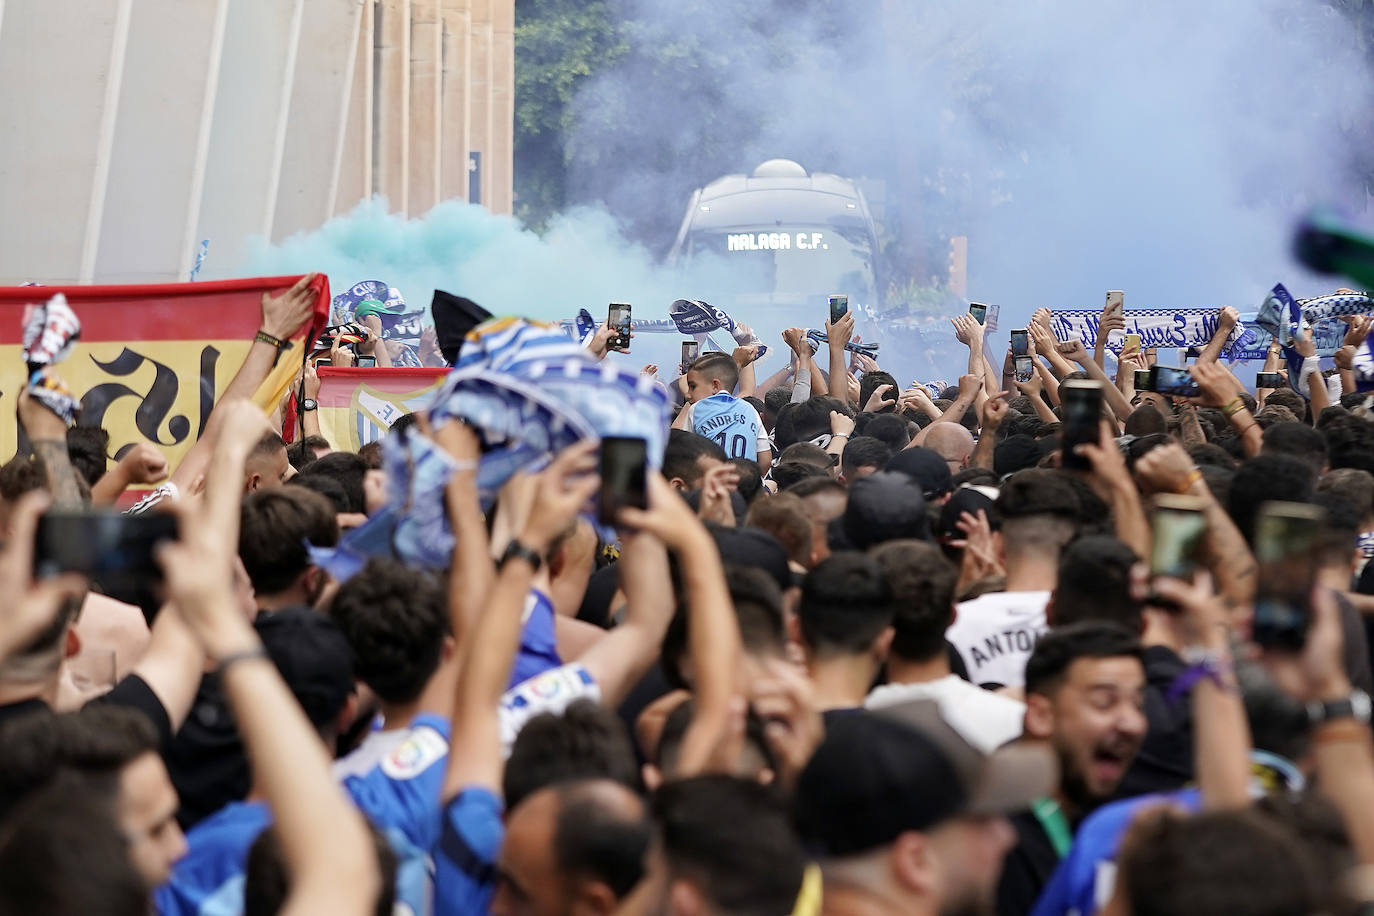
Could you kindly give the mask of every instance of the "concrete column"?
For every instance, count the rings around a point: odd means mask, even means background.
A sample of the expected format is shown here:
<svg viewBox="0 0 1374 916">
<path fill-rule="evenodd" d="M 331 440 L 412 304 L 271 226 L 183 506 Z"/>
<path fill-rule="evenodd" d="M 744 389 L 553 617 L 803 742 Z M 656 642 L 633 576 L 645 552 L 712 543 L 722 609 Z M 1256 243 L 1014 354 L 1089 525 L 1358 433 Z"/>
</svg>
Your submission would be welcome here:
<svg viewBox="0 0 1374 916">
<path fill-rule="evenodd" d="M 350 134 L 349 117 L 359 56 L 356 52 L 366 4 L 361 0 L 305 0 L 282 159 L 273 220 L 269 228 L 270 238 L 278 241 L 296 232 L 315 228 L 333 215 L 332 203 L 341 176 L 345 145 L 371 152 L 370 130 Z M 364 182 L 360 175 L 353 178 L 354 192 L 349 196 L 350 203 L 362 197 L 370 182 Z M 351 164 L 361 165 L 359 155 Z"/>
<path fill-rule="evenodd" d="M 443 54 L 441 124 L 442 199 L 468 199 L 468 168 L 470 97 L 471 21 L 470 0 L 442 0 L 443 32 Z"/>
<path fill-rule="evenodd" d="M 109 149 L 116 125 L 130 16 L 130 0 L 92 4 L 87 0 L 49 0 L 43 3 L 15 2 L 4 4 L 0 30 L 0 133 L 6 138 L 0 156 L 0 282 L 68 282 L 91 279 L 109 172 Z"/>
<path fill-rule="evenodd" d="M 187 3 L 176 0 L 138 0 L 133 9 L 109 164 L 109 178 L 94 274 L 102 282 L 162 282 L 183 277 L 190 266 L 194 249 L 229 0 Z M 32 123 L 45 123 L 53 118 L 50 111 Z M 64 33 L 71 23 L 57 20 Z M 43 4 L 47 16 L 51 6 Z"/>
<path fill-rule="evenodd" d="M 345 125 L 340 144 L 337 177 L 329 202 L 329 215 L 334 216 L 349 211 L 359 200 L 368 199 L 373 195 L 375 151 L 373 119 L 374 101 L 376 0 L 365 0 L 360 14 L 355 61 L 348 100 Z"/>
<path fill-rule="evenodd" d="M 421 216 L 439 202 L 441 191 L 441 138 L 443 29 L 438 0 L 411 0 L 411 37 L 409 119 L 410 148 L 409 211 Z"/>
<path fill-rule="evenodd" d="M 493 213 L 511 214 L 513 207 L 513 132 L 514 110 L 514 0 L 492 0 L 493 14 L 491 114 L 491 136 L 489 162 L 486 167 L 490 180 L 490 194 L 487 205 Z"/>
<path fill-rule="evenodd" d="M 469 150 L 481 155 L 481 176 L 479 202 L 488 206 L 491 199 L 491 169 L 488 162 L 492 152 L 492 119 L 491 90 L 493 75 L 493 32 L 492 9 L 494 0 L 471 0 L 471 57 L 469 91 Z"/>
<path fill-rule="evenodd" d="M 408 215 L 409 157 L 410 137 L 409 128 L 411 0 L 379 0 L 376 42 L 376 98 L 374 112 L 374 190 L 386 196 L 393 212 Z"/>
<path fill-rule="evenodd" d="M 296 70 L 296 56 L 305 0 L 234 0 L 228 11 L 219 81 L 222 89 L 216 96 L 205 170 L 205 182 L 195 240 L 208 239 L 211 243 L 210 252 L 215 268 L 241 263 L 248 239 L 269 235 L 288 123 L 288 111 Z"/>
</svg>

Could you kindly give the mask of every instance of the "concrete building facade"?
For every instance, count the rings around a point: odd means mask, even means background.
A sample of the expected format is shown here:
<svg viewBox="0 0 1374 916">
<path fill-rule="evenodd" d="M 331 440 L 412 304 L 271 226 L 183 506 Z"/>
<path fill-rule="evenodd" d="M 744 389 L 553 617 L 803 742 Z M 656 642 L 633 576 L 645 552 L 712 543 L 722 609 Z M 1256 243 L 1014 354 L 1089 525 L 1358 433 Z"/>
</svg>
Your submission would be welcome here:
<svg viewBox="0 0 1374 916">
<path fill-rule="evenodd" d="M 0 0 L 0 229 L 0 283 L 157 282 L 186 280 L 204 238 L 218 267 L 232 262 L 253 235 L 277 240 L 314 228 L 375 194 L 385 195 L 393 212 L 417 217 L 444 199 L 471 200 L 503 214 L 512 208 L 514 0 Z"/>
</svg>

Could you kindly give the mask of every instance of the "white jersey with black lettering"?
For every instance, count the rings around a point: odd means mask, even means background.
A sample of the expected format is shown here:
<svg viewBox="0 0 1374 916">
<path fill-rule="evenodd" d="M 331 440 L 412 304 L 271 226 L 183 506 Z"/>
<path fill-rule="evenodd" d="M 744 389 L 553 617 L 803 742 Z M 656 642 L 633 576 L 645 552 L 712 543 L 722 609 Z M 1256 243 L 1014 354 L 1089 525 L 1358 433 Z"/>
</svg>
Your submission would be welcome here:
<svg viewBox="0 0 1374 916">
<path fill-rule="evenodd" d="M 946 637 L 958 650 L 966 665 L 972 684 L 1019 687 L 1024 685 L 1024 669 L 1038 638 L 1047 630 L 1046 609 L 1051 593 L 1047 591 L 989 593 L 959 604 L 955 621 L 946 632 Z"/>
</svg>

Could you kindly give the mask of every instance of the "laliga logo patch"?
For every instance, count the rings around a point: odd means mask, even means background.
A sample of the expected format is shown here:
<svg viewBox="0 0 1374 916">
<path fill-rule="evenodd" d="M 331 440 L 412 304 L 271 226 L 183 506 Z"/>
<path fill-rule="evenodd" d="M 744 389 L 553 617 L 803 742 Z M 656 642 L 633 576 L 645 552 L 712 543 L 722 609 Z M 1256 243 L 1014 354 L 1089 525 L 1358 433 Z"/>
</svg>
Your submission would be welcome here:
<svg viewBox="0 0 1374 916">
<path fill-rule="evenodd" d="M 410 736 L 382 760 L 380 766 L 384 774 L 393 779 L 406 780 L 414 778 L 445 757 L 448 751 L 448 743 L 438 731 L 428 726 L 419 726 L 411 731 Z"/>
</svg>

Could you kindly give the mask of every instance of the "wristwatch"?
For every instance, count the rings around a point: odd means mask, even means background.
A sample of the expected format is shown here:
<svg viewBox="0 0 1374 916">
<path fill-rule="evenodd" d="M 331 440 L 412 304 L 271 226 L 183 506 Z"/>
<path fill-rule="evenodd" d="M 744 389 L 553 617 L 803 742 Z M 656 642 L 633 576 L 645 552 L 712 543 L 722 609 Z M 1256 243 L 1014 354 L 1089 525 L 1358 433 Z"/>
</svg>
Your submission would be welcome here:
<svg viewBox="0 0 1374 916">
<path fill-rule="evenodd" d="M 310 398 L 306 398 L 301 401 L 301 411 L 312 411 L 318 409 L 318 404 L 317 400 Z"/>
<path fill-rule="evenodd" d="M 498 569 L 502 568 L 510 561 L 514 559 L 524 559 L 530 566 L 533 572 L 537 572 L 542 565 L 543 559 L 539 553 L 515 540 L 511 540 L 498 563 Z"/>
<path fill-rule="evenodd" d="M 1337 719 L 1346 719 L 1351 718 L 1363 724 L 1369 724 L 1374 706 L 1369 695 L 1363 690 L 1355 688 L 1347 699 L 1332 701 L 1313 701 L 1307 704 L 1308 720 L 1315 725 Z"/>
</svg>

